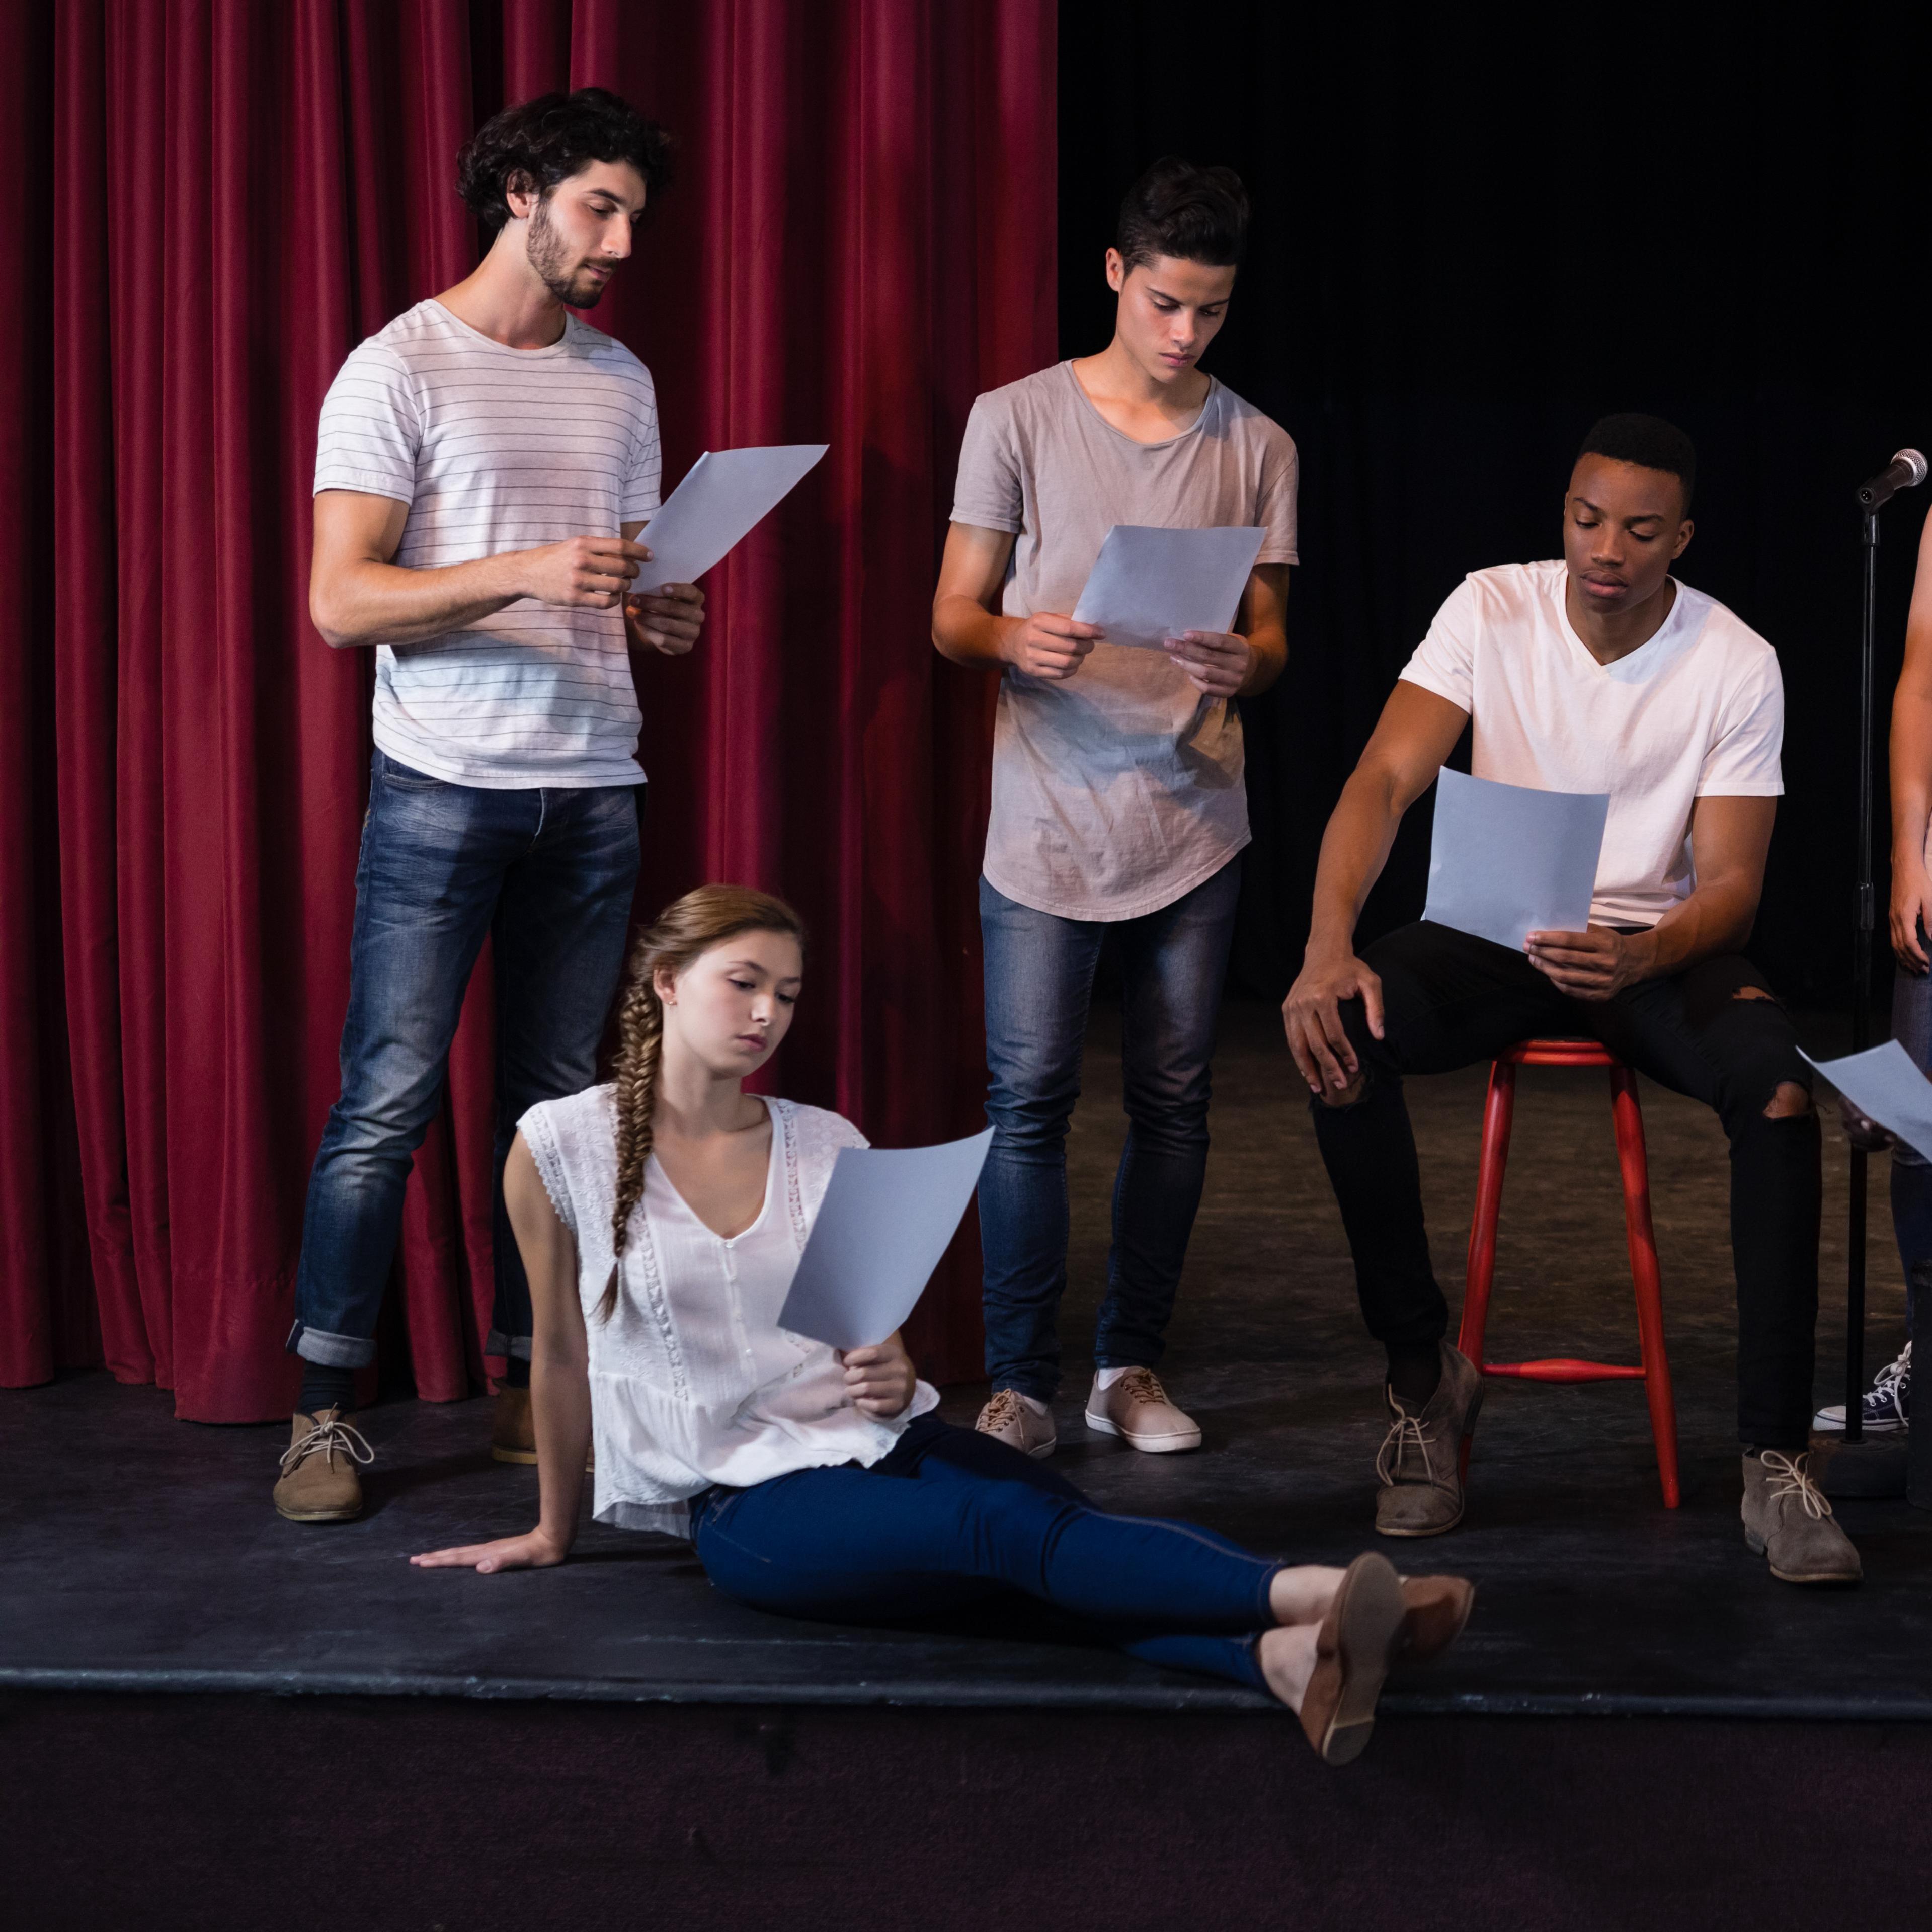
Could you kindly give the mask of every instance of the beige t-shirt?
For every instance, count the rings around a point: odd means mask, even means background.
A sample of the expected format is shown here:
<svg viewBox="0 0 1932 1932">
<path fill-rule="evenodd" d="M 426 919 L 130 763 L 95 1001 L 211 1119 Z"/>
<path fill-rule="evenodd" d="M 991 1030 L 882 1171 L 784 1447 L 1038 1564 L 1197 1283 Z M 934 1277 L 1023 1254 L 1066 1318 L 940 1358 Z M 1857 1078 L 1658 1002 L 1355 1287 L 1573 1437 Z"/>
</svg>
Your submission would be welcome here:
<svg viewBox="0 0 1932 1932">
<path fill-rule="evenodd" d="M 1003 895 L 1034 909 L 1080 920 L 1122 921 L 1168 905 L 1217 871 L 1249 842 L 1240 721 L 1229 702 L 1204 698 L 1163 653 L 1100 643 L 1071 680 L 1049 682 L 1006 667 L 999 692 L 985 877 Z M 1294 442 L 1278 425 L 1216 382 L 1190 428 L 1157 443 L 1140 444 L 1106 422 L 1065 362 L 976 399 L 964 436 L 952 520 L 1017 536 L 1001 608 L 1006 616 L 1072 613 L 1109 529 L 1117 524 L 1181 528 L 1260 525 L 1259 564 L 1295 563 L 1297 459 Z"/>
</svg>

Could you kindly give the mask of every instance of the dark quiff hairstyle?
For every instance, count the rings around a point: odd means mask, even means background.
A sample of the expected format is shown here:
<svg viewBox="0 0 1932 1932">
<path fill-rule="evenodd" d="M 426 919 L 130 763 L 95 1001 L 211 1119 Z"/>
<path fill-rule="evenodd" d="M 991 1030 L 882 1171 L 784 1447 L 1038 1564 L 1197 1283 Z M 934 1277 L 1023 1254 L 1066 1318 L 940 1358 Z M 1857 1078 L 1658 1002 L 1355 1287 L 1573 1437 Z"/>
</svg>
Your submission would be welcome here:
<svg viewBox="0 0 1932 1932">
<path fill-rule="evenodd" d="M 640 172 L 650 192 L 668 184 L 672 177 L 672 142 L 663 129 L 609 90 L 595 86 L 547 94 L 506 108 L 485 123 L 460 152 L 458 163 L 458 192 L 479 220 L 488 244 L 510 217 L 506 194 L 513 189 L 548 195 L 557 184 L 593 161 L 628 163 Z"/>
<path fill-rule="evenodd" d="M 664 909 L 634 944 L 618 1012 L 619 1045 L 614 1069 L 616 1169 L 612 1228 L 613 1267 L 595 1312 L 598 1321 L 608 1321 L 617 1305 L 620 1267 L 633 1215 L 644 1192 L 645 1172 L 654 1139 L 652 1121 L 662 1055 L 663 1007 L 654 982 L 660 971 L 675 978 L 715 946 L 747 932 L 769 932 L 789 934 L 804 949 L 806 931 L 800 915 L 782 900 L 753 889 L 722 884 L 696 888 Z"/>
<path fill-rule="evenodd" d="M 1238 265 L 1244 249 L 1250 210 L 1248 198 L 1239 176 L 1226 166 L 1202 167 L 1171 155 L 1155 161 L 1131 187 L 1120 206 L 1114 244 L 1128 269 L 1161 257 L 1187 260 L 1208 266 Z"/>
<path fill-rule="evenodd" d="M 1608 415 L 1598 421 L 1584 438 L 1576 460 L 1593 454 L 1676 476 L 1682 487 L 1684 513 L 1688 515 L 1695 486 L 1696 463 L 1694 446 L 1687 434 L 1661 418 L 1639 412 Z"/>
</svg>

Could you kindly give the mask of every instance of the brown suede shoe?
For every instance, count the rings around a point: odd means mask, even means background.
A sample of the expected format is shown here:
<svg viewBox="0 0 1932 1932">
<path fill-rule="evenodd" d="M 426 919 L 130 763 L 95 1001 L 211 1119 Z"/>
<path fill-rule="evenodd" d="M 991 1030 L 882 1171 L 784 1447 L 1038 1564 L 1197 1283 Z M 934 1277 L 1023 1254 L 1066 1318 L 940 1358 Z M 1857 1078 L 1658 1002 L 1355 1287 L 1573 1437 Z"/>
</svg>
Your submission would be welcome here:
<svg viewBox="0 0 1932 1932">
<path fill-rule="evenodd" d="M 273 1491 L 274 1506 L 284 1518 L 296 1522 L 325 1522 L 352 1520 L 361 1513 L 363 1499 L 356 1465 L 373 1462 L 374 1452 L 344 1412 L 332 1408 L 312 1417 L 299 1412 L 293 1415 L 290 1445 L 281 1457 L 281 1475 Z"/>
<path fill-rule="evenodd" d="M 978 1432 L 989 1435 L 1036 1460 L 1052 1455 L 1057 1445 L 1057 1430 L 1051 1410 L 1038 1414 L 1018 1391 L 1004 1388 L 993 1394 L 980 1412 L 975 1426 Z"/>
<path fill-rule="evenodd" d="M 1412 1412 L 1391 1393 L 1384 1393 L 1392 1424 L 1377 1457 L 1376 1471 L 1382 1487 L 1376 1501 L 1377 1533 L 1391 1537 L 1422 1537 L 1444 1533 L 1460 1524 L 1465 1508 L 1460 1463 L 1462 1442 L 1472 1432 L 1483 1397 L 1482 1378 L 1475 1365 L 1446 1341 L 1441 1345 L 1442 1368 L 1438 1388 L 1420 1411 Z"/>
<path fill-rule="evenodd" d="M 1862 1580 L 1862 1560 L 1847 1536 L 1833 1519 L 1832 1505 L 1817 1487 L 1808 1470 L 1810 1455 L 1768 1450 L 1743 1457 L 1744 1490 L 1741 1511 L 1748 1546 L 1754 1551 L 1766 1556 L 1772 1575 L 1783 1581 L 1804 1585 L 1855 1585 Z"/>
<path fill-rule="evenodd" d="M 1148 1453 L 1172 1453 L 1198 1448 L 1202 1440 L 1201 1429 L 1168 1396 L 1153 1370 L 1138 1366 L 1129 1369 L 1107 1389 L 1101 1388 L 1098 1372 L 1086 1402 L 1083 1420 L 1091 1430 L 1122 1438 L 1136 1449 Z"/>
<path fill-rule="evenodd" d="M 1402 1587 L 1392 1565 L 1380 1555 L 1367 1552 L 1350 1564 L 1316 1639 L 1316 1662 L 1301 1702 L 1299 1714 L 1305 1732 L 1325 1762 L 1342 1765 L 1358 1757 L 1370 1739 L 1381 1690 L 1402 1644 L 1406 1623 Z"/>
<path fill-rule="evenodd" d="M 500 1386 L 496 1394 L 490 1454 L 494 1460 L 508 1463 L 533 1465 L 538 1462 L 529 1388 Z"/>
<path fill-rule="evenodd" d="M 1405 1665 L 1424 1664 L 1442 1653 L 1460 1636 L 1470 1616 L 1475 1593 L 1474 1586 L 1466 1579 L 1448 1574 L 1400 1578 L 1404 1608 L 1404 1639 L 1400 1660 Z"/>
</svg>

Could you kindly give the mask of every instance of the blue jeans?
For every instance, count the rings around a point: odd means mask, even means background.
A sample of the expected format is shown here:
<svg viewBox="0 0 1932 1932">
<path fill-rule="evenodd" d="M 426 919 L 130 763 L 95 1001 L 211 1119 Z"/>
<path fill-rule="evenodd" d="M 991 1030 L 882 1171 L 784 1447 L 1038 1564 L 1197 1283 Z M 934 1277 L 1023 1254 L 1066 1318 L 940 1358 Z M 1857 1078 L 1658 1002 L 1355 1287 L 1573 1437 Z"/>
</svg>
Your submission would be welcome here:
<svg viewBox="0 0 1932 1932">
<path fill-rule="evenodd" d="M 340 1046 L 341 1094 L 328 1117 L 311 1174 L 290 1349 L 308 1360 L 346 1367 L 373 1359 L 376 1323 L 399 1234 L 404 1192 L 414 1154 L 440 1101 L 448 1052 L 469 980 L 486 934 L 492 936 L 497 998 L 494 1213 L 495 1309 L 485 1352 L 529 1357 L 532 1324 L 528 1286 L 502 1202 L 501 1175 L 518 1120 L 532 1105 L 587 1088 L 624 957 L 640 854 L 637 787 L 489 790 L 444 783 L 376 752 L 358 870 L 349 1005 Z"/>
<path fill-rule="evenodd" d="M 853 1464 L 799 1471 L 744 1490 L 712 1488 L 693 1504 L 692 1529 L 695 1551 L 715 1588 L 760 1610 L 827 1621 L 892 1622 L 971 1608 L 1016 1592 L 1055 1606 L 1084 1640 L 1114 1644 L 1150 1662 L 1204 1672 L 1266 1690 L 1254 1652 L 1255 1636 L 1273 1624 L 1269 1587 L 1282 1564 L 1258 1557 L 1208 1530 L 1171 1520 L 1117 1516 L 1097 1509 L 1072 1484 L 1008 1444 L 928 1414 L 914 1421 L 888 1456 L 868 1469 Z"/>
<path fill-rule="evenodd" d="M 1901 1138 L 1894 1141 L 1891 1158 L 1890 1192 L 1895 1237 L 1908 1283 L 1914 1266 L 1932 1262 L 1932 1164 Z M 1893 1036 L 1921 1069 L 1932 1075 L 1932 975 L 1910 973 L 1901 968 L 1895 970 L 1892 1014 Z M 1906 1301 L 1909 1333 L 1911 1297 Z"/>
<path fill-rule="evenodd" d="M 1068 919 L 1025 908 L 980 880 L 992 1144 L 979 1186 L 987 1368 L 994 1390 L 1011 1388 L 1042 1402 L 1054 1396 L 1060 1376 L 1056 1315 L 1066 1286 L 1069 1218 L 1064 1141 L 1078 1095 L 1091 988 L 1104 938 L 1116 934 L 1123 980 L 1123 1075 L 1128 1130 L 1114 1190 L 1106 1292 L 1097 1324 L 1094 1359 L 1099 1366 L 1153 1366 L 1159 1360 L 1206 1171 L 1210 1058 L 1240 886 L 1238 857 L 1168 907 L 1117 924 Z"/>
</svg>

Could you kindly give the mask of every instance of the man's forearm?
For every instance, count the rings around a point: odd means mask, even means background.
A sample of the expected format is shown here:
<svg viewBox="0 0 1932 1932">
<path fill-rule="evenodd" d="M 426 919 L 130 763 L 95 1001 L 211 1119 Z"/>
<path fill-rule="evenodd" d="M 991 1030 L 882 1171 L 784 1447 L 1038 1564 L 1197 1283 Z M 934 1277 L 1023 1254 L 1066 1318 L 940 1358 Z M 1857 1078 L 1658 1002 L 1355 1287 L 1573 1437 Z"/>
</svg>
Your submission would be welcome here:
<svg viewBox="0 0 1932 1932">
<path fill-rule="evenodd" d="M 1273 624 L 1256 627 L 1246 639 L 1252 656 L 1250 670 L 1236 695 L 1242 699 L 1258 694 L 1273 685 L 1284 672 L 1287 660 L 1287 641 L 1284 626 Z"/>
<path fill-rule="evenodd" d="M 1324 833 L 1318 868 L 1308 946 L 1310 953 L 1349 952 L 1363 903 L 1386 861 L 1400 818 L 1387 778 L 1358 769 L 1347 782 Z"/>
<path fill-rule="evenodd" d="M 338 566 L 311 594 L 311 616 L 326 640 L 336 648 L 416 643 L 432 639 L 501 610 L 524 593 L 518 579 L 518 553 L 506 553 L 455 565 L 422 569 L 368 560 Z"/>
<path fill-rule="evenodd" d="M 1629 943 L 1636 953 L 1640 979 L 1670 977 L 1718 954 L 1742 951 L 1748 941 L 1759 902 L 1758 890 L 1742 881 L 1720 880 L 1701 886 L 1665 915 L 1648 932 L 1634 935 Z"/>
<path fill-rule="evenodd" d="M 1004 640 L 1020 621 L 992 612 L 974 598 L 956 592 L 939 598 L 934 605 L 932 634 L 935 647 L 951 662 L 968 665 L 1000 665 L 1007 662 Z"/>
</svg>

